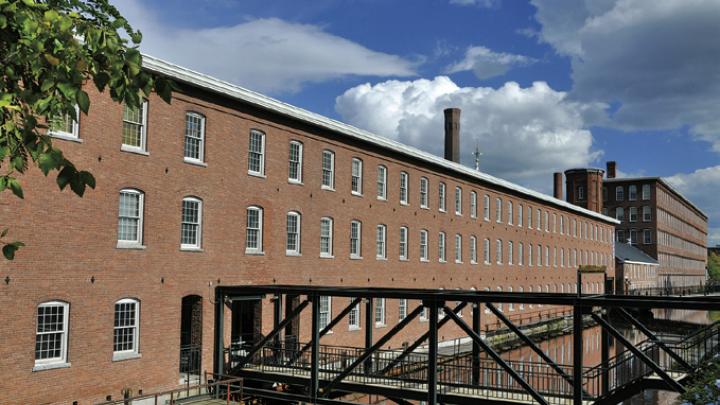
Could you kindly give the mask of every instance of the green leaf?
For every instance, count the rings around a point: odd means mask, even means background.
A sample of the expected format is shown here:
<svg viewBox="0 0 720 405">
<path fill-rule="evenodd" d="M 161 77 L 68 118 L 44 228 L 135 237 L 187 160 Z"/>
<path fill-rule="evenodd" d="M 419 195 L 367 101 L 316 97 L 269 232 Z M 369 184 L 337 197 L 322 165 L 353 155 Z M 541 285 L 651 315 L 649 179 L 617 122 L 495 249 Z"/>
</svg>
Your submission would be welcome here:
<svg viewBox="0 0 720 405">
<path fill-rule="evenodd" d="M 76 171 L 73 166 L 66 166 L 59 172 L 56 180 L 59 187 L 62 191 L 70 183 L 73 176 L 75 175 Z"/>
<path fill-rule="evenodd" d="M 9 230 L 8 228 L 4 229 L 0 234 L 0 238 L 5 237 L 7 234 Z"/>
<path fill-rule="evenodd" d="M 8 260 L 13 260 L 15 256 L 15 252 L 17 251 L 18 247 L 12 244 L 5 244 L 7 245 L 3 246 L 2 250 L 4 257 Z"/>
<path fill-rule="evenodd" d="M 19 182 L 15 178 L 9 177 L 7 180 L 7 185 L 16 196 L 22 199 L 24 198 L 23 191 L 21 186 Z"/>
<path fill-rule="evenodd" d="M 99 91 L 103 91 L 105 87 L 108 83 L 110 80 L 110 76 L 105 72 L 99 72 L 94 76 L 93 80 L 96 86 L 96 87 Z"/>
<path fill-rule="evenodd" d="M 73 192 L 77 195 L 81 197 L 84 195 L 85 190 L 86 186 L 81 177 L 77 174 L 71 179 L 70 183 L 70 187 Z"/>
<path fill-rule="evenodd" d="M 93 189 L 95 189 L 96 183 L 94 176 L 90 173 L 86 171 L 80 171 L 79 175 L 83 182 L 88 186 Z"/>
<path fill-rule="evenodd" d="M 88 95 L 85 91 L 81 90 L 80 89 L 77 93 L 77 102 L 80 109 L 80 110 L 86 114 L 88 113 L 90 104 L 90 100 Z"/>
<path fill-rule="evenodd" d="M 61 92 L 67 99 L 74 100 L 76 97 L 77 89 L 73 84 L 66 82 L 58 82 L 57 85 L 58 88 Z"/>
</svg>

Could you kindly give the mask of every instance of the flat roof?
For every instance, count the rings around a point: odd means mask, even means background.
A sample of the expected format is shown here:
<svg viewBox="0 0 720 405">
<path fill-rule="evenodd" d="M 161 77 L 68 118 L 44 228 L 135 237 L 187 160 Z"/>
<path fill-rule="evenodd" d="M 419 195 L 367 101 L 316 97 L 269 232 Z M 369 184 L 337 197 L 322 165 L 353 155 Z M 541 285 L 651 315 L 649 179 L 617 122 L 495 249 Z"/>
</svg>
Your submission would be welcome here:
<svg viewBox="0 0 720 405">
<path fill-rule="evenodd" d="M 230 83 L 157 58 L 143 53 L 143 67 L 148 70 L 211 92 L 217 93 L 284 116 L 292 118 L 301 122 L 332 131 L 356 140 L 362 141 L 386 150 L 394 152 L 417 159 L 423 162 L 438 166 L 456 173 L 489 183 L 496 186 L 522 194 L 561 208 L 565 209 L 609 223 L 616 224 L 621 223 L 615 219 L 513 183 L 469 168 L 458 163 L 453 162 L 376 134 L 292 105 Z"/>
<path fill-rule="evenodd" d="M 657 181 L 663 184 L 664 188 L 665 187 L 696 211 L 707 220 L 708 216 L 699 208 L 679 192 L 665 180 L 661 177 L 655 176 L 643 176 L 639 177 L 613 178 L 605 179 L 604 182 L 609 183 L 627 182 L 640 181 Z"/>
</svg>

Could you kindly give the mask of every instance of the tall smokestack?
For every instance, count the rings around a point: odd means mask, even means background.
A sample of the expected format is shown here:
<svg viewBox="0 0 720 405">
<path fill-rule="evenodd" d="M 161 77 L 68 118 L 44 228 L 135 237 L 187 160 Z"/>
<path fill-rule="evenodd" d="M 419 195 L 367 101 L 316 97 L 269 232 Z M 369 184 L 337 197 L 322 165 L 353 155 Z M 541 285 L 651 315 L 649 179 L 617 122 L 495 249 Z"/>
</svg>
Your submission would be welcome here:
<svg viewBox="0 0 720 405">
<path fill-rule="evenodd" d="M 617 165 L 616 161 L 609 161 L 606 163 L 607 173 L 607 177 L 608 179 L 615 178 L 616 176 L 616 171 Z"/>
<path fill-rule="evenodd" d="M 444 158 L 459 163 L 460 156 L 459 151 L 460 118 L 461 110 L 458 108 L 448 108 L 444 110 L 445 143 Z"/>
<path fill-rule="evenodd" d="M 563 175 L 561 172 L 555 172 L 554 174 L 553 172 L 554 186 L 554 197 L 557 199 L 563 199 L 562 191 Z"/>
</svg>

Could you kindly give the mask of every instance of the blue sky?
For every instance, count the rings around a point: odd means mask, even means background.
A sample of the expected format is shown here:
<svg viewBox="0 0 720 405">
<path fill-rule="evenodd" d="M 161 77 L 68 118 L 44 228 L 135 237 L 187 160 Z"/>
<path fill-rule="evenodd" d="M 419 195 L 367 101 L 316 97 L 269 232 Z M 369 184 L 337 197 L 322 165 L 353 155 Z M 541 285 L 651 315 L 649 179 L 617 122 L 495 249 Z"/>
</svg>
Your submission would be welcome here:
<svg viewBox="0 0 720 405">
<path fill-rule="evenodd" d="M 551 172 L 577 166 L 604 166 L 605 160 L 616 160 L 623 175 L 664 176 L 711 216 L 710 244 L 720 243 L 720 209 L 714 201 L 720 190 L 720 66 L 720 2 L 707 0 L 603 0 L 589 1 L 527 0 L 315 0 L 311 1 L 201 0 L 118 0 L 113 2 L 144 35 L 143 51 L 437 154 L 442 132 L 442 107 L 462 107 L 463 163 L 472 164 L 470 153 L 477 144 L 483 152 L 482 170 L 545 192 L 551 191 Z"/>
</svg>

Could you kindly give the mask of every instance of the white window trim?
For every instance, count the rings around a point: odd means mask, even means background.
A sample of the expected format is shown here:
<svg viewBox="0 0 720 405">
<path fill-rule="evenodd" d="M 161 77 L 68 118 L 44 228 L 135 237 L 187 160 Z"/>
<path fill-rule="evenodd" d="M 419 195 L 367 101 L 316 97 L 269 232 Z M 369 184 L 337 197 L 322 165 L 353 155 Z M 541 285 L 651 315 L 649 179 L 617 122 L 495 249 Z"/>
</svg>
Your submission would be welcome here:
<svg viewBox="0 0 720 405">
<path fill-rule="evenodd" d="M 400 187 L 399 193 L 400 197 L 400 205 L 409 205 L 409 196 L 410 192 L 409 187 L 409 173 L 402 171 L 399 178 L 401 183 L 399 183 Z M 404 199 L 403 196 L 403 178 L 405 179 L 404 184 L 405 182 L 404 193 Z"/>
<path fill-rule="evenodd" d="M 245 244 L 246 245 L 245 254 L 260 255 L 264 254 L 263 249 L 263 233 L 264 211 L 261 207 L 257 206 L 249 206 L 246 210 L 246 226 L 247 228 L 247 215 L 250 210 L 258 210 L 258 228 L 257 243 L 257 247 L 251 248 L 247 246 L 247 230 L 246 228 Z"/>
<path fill-rule="evenodd" d="M 143 154 L 147 155 L 147 108 L 148 102 L 146 99 L 142 104 L 143 114 L 142 112 L 141 133 L 140 146 L 129 145 L 122 143 L 121 146 L 121 150 L 128 152 Z"/>
<path fill-rule="evenodd" d="M 409 260 L 409 228 L 403 225 L 400 229 L 400 233 L 399 246 L 401 247 L 399 257 L 399 261 L 405 261 Z M 404 244 L 404 253 L 402 248 Z M 403 233 L 404 235 L 404 242 L 403 239 Z"/>
<path fill-rule="evenodd" d="M 350 318 L 348 313 L 348 330 L 351 331 L 356 331 L 361 329 L 361 306 L 359 302 L 358 304 L 356 304 L 354 309 L 356 312 L 356 323 L 355 324 L 350 322 Z"/>
<path fill-rule="evenodd" d="M 292 148 L 292 145 L 297 145 L 299 149 L 298 150 L 298 159 L 297 178 L 290 177 L 290 171 L 288 166 L 288 183 L 299 184 L 303 184 L 303 160 L 304 146 L 302 142 L 296 140 L 292 140 L 289 144 L 288 154 L 288 165 L 290 164 L 290 148 Z"/>
<path fill-rule="evenodd" d="M 446 263 L 447 261 L 447 237 L 445 232 L 439 232 L 438 235 L 438 261 L 441 263 Z M 440 246 L 442 241 L 442 248 L 441 250 Z"/>
<path fill-rule="evenodd" d="M 470 217 L 476 220 L 478 212 L 477 203 L 478 203 L 477 196 L 477 192 L 471 190 L 470 195 Z"/>
<path fill-rule="evenodd" d="M 382 179 L 382 194 L 378 193 L 377 198 L 378 200 L 385 201 L 387 200 L 387 184 L 388 174 L 387 167 L 383 165 L 378 165 L 378 171 L 382 171 L 383 174 Z M 379 174 L 378 176 L 378 182 L 380 181 Z"/>
<path fill-rule="evenodd" d="M 138 220 L 138 231 L 137 240 L 117 240 L 117 248 L 144 248 L 143 242 L 143 238 L 144 212 L 144 193 L 140 190 L 129 188 L 119 190 L 119 194 L 126 193 L 130 193 L 139 195 L 138 206 L 139 217 Z M 118 213 L 118 221 L 119 219 L 119 212 Z M 119 204 L 117 209 L 119 210 Z"/>
<path fill-rule="evenodd" d="M 419 260 L 422 262 L 429 262 L 429 234 L 427 230 L 423 229 L 420 232 L 421 237 L 420 235 L 418 242 L 419 242 Z M 422 239 L 422 234 L 426 235 L 425 236 L 425 249 L 424 256 L 423 258 Z"/>
<path fill-rule="evenodd" d="M 266 135 L 263 131 L 256 129 L 251 129 L 248 138 L 248 158 L 252 152 L 250 149 L 250 139 L 253 134 L 259 134 L 261 137 L 261 148 L 259 153 L 260 157 L 259 167 L 259 171 L 251 170 L 248 166 L 248 174 L 254 176 L 261 177 L 265 177 L 265 164 L 266 142 Z"/>
<path fill-rule="evenodd" d="M 205 141 L 205 130 L 206 120 L 205 116 L 199 113 L 191 111 L 187 111 L 186 114 L 186 126 L 187 124 L 187 116 L 194 116 L 200 118 L 201 125 L 200 126 L 200 136 L 199 153 L 199 158 L 195 158 L 184 156 L 185 152 L 183 143 L 183 157 L 185 162 L 193 164 L 205 165 L 204 157 Z M 186 129 L 186 133 L 183 138 L 183 142 L 187 136 L 187 127 Z"/>
<path fill-rule="evenodd" d="M 114 305 L 128 303 L 133 303 L 135 306 L 135 321 L 133 343 L 134 341 L 134 346 L 132 350 L 117 351 L 113 350 L 113 361 L 119 361 L 142 357 L 139 350 L 140 326 L 140 301 L 133 298 L 123 298 L 123 299 L 116 301 Z"/>
<path fill-rule="evenodd" d="M 324 149 L 321 155 L 321 190 L 335 191 L 335 159 L 335 155 L 334 151 L 328 149 Z M 328 153 L 330 157 L 330 185 L 323 184 L 322 173 L 324 169 L 322 165 L 325 153 Z"/>
<path fill-rule="evenodd" d="M 470 248 L 471 246 L 470 253 L 470 263 L 473 264 L 477 264 L 477 238 L 475 235 L 471 235 L 470 238 Z"/>
<path fill-rule="evenodd" d="M 387 226 L 383 224 L 378 224 L 376 227 L 376 247 L 375 251 L 377 260 L 387 260 Z M 377 246 L 380 241 L 378 238 L 378 230 L 382 229 L 382 253 L 378 254 L 377 250 Z"/>
<path fill-rule="evenodd" d="M 438 186 L 438 201 L 439 205 L 438 210 L 441 212 L 447 212 L 447 187 L 445 183 L 444 182 L 440 182 Z"/>
<path fill-rule="evenodd" d="M 463 264 L 462 257 L 462 235 L 460 234 L 456 234 L 455 237 L 455 263 L 459 264 Z"/>
<path fill-rule="evenodd" d="M 458 186 L 456 186 L 455 191 L 455 215 L 462 216 L 462 188 Z"/>
<path fill-rule="evenodd" d="M 70 367 L 70 363 L 67 361 L 68 349 L 69 320 L 70 316 L 69 309 L 70 304 L 63 301 L 47 301 L 36 306 L 35 339 L 37 340 L 38 331 L 37 318 L 37 310 L 42 307 L 61 306 L 63 309 L 63 326 L 61 342 L 61 356 L 57 358 L 39 359 L 35 359 L 34 364 L 33 371 L 37 371 L 56 368 Z"/>
<path fill-rule="evenodd" d="M 490 199 L 489 195 L 485 194 L 483 197 L 483 220 L 489 222 L 490 220 Z"/>
<path fill-rule="evenodd" d="M 374 315 L 373 313 L 375 327 L 382 327 L 386 326 L 386 302 L 385 298 L 380 298 L 376 299 L 375 304 L 373 309 L 374 311 Z M 382 302 L 382 306 L 381 319 L 379 322 L 377 319 L 377 309 L 378 307 L 377 302 Z"/>
<path fill-rule="evenodd" d="M 354 156 L 351 161 L 351 194 L 357 196 L 363 196 L 363 160 Z M 359 190 L 352 190 L 352 177 L 354 177 L 353 172 L 353 166 L 355 165 L 355 161 L 359 163 L 358 168 L 359 166 L 358 179 L 357 185 Z"/>
<path fill-rule="evenodd" d="M 332 316 L 332 296 L 318 296 L 319 301 L 320 300 L 323 298 L 327 298 L 327 304 L 328 302 L 327 309 L 327 323 L 325 324 L 318 322 L 319 327 L 321 330 L 323 329 L 332 322 L 333 317 Z M 332 331 L 331 330 L 326 333 L 332 333 Z M 319 302 L 318 303 L 318 310 L 319 308 Z M 319 319 L 319 313 L 318 315 L 318 321 Z"/>
<path fill-rule="evenodd" d="M 425 209 L 429 209 L 429 180 L 425 177 L 421 177 L 420 182 L 420 208 Z M 425 187 L 424 186 L 425 191 L 424 193 L 422 192 L 423 188 L 423 183 Z M 423 202 L 423 198 L 424 196 L 424 200 Z"/>
<path fill-rule="evenodd" d="M 302 216 L 299 212 L 295 211 L 289 211 L 286 215 L 286 241 L 285 246 L 286 256 L 301 256 L 301 226 Z M 297 232 L 296 249 L 288 249 L 287 239 L 288 235 L 287 228 L 287 218 L 291 216 L 296 217 L 297 228 Z"/>
<path fill-rule="evenodd" d="M 352 237 L 352 224 L 357 222 L 358 226 L 358 235 L 357 239 L 358 247 L 358 253 L 350 253 L 350 258 L 353 259 L 362 259 L 362 222 L 357 220 L 353 220 L 352 222 L 351 220 L 351 226 L 350 231 Z"/>
<path fill-rule="evenodd" d="M 322 222 L 326 220 L 329 221 L 329 242 L 328 244 L 329 252 L 320 252 L 320 258 L 334 258 L 334 222 L 333 218 L 329 217 L 321 217 L 321 225 L 320 236 L 322 239 Z"/>
<path fill-rule="evenodd" d="M 202 235 L 203 213 L 203 202 L 201 199 L 194 197 L 186 197 L 182 199 L 182 202 L 188 201 L 197 202 L 198 204 L 198 229 L 196 243 L 194 244 L 187 244 L 181 243 L 180 250 L 197 250 L 201 249 L 202 243 Z M 182 215 L 182 207 L 181 209 L 181 217 Z M 182 222 L 182 216 L 181 219 Z"/>
<path fill-rule="evenodd" d="M 74 108 L 75 112 L 75 119 L 72 120 L 72 134 L 65 131 L 51 130 L 50 128 L 47 133 L 50 136 L 54 138 L 72 141 L 78 142 L 82 142 L 82 139 L 79 138 L 79 122 L 80 112 L 79 107 L 77 104 Z"/>
</svg>

